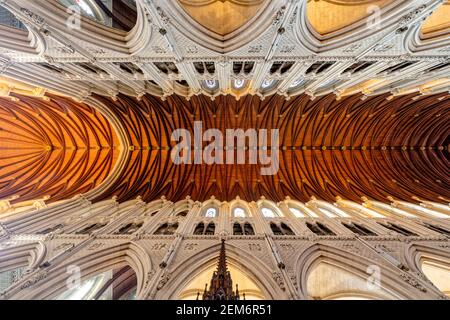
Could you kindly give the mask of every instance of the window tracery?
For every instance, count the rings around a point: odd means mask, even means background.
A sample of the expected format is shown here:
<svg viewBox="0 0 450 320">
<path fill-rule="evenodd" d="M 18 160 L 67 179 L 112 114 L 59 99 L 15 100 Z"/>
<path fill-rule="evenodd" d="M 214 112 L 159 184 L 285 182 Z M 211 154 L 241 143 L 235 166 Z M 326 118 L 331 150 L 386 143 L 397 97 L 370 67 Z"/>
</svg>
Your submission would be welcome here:
<svg viewBox="0 0 450 320">
<path fill-rule="evenodd" d="M 204 216 L 207 218 L 216 218 L 218 216 L 218 212 L 216 208 L 215 208 L 212 207 L 207 209 Z"/>
<path fill-rule="evenodd" d="M 295 234 L 291 229 L 291 228 L 284 223 L 277 223 L 271 222 L 270 225 L 272 231 L 274 235 L 295 235 Z"/>
<path fill-rule="evenodd" d="M 279 216 L 275 213 L 275 211 L 269 208 L 265 207 L 264 206 L 261 210 L 262 213 L 265 218 L 274 218 Z"/>
<path fill-rule="evenodd" d="M 156 230 L 154 234 L 157 235 L 174 235 L 177 230 L 179 226 L 178 223 L 164 223 Z"/>
<path fill-rule="evenodd" d="M 134 223 L 129 223 L 121 227 L 116 233 L 116 234 L 120 234 L 124 235 L 128 234 L 132 234 L 136 232 L 143 226 L 143 222 L 138 222 L 140 223 L 132 222 Z"/>
<path fill-rule="evenodd" d="M 354 233 L 358 235 L 365 236 L 376 236 L 377 234 L 373 232 L 364 226 L 360 224 L 352 222 L 347 223 L 343 222 L 342 223 L 346 228 L 350 230 Z"/>
<path fill-rule="evenodd" d="M 197 225 L 194 231 L 194 235 L 214 235 L 216 227 L 214 223 L 211 222 L 211 223 L 206 224 L 202 222 L 198 224 Z"/>
<path fill-rule="evenodd" d="M 233 235 L 255 235 L 254 229 L 253 228 L 251 224 L 247 222 L 243 223 L 235 222 L 233 225 Z"/>
<path fill-rule="evenodd" d="M 106 223 L 94 223 L 89 225 L 83 229 L 75 233 L 78 234 L 89 234 L 106 226 L 108 224 Z"/>
<path fill-rule="evenodd" d="M 245 211 L 245 210 L 240 207 L 237 207 L 233 209 L 233 216 L 236 218 L 243 218 L 247 217 L 247 215 Z"/>
<path fill-rule="evenodd" d="M 390 230 L 405 236 L 418 236 L 417 234 L 403 227 L 393 223 L 389 222 L 384 223 L 378 222 L 377 223 L 386 228 Z"/>
<path fill-rule="evenodd" d="M 306 225 L 310 231 L 311 231 L 317 235 L 322 236 L 335 236 L 336 234 L 323 224 L 319 222 L 312 223 L 310 222 L 306 222 Z"/>
</svg>

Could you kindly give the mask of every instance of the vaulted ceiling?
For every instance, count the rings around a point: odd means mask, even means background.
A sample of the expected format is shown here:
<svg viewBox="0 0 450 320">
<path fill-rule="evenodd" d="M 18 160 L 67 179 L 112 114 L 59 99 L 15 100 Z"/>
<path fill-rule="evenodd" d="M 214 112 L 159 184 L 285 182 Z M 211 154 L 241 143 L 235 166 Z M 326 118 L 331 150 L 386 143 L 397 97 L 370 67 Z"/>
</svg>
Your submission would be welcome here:
<svg viewBox="0 0 450 320">
<path fill-rule="evenodd" d="M 364 19 L 373 14 L 376 10 L 380 11 L 378 17 L 381 17 L 381 9 L 394 2 L 393 0 L 346 0 L 342 1 L 338 0 L 308 0 L 307 11 L 309 23 L 318 34 L 323 35 L 329 34 L 350 26 L 356 22 L 367 23 Z"/>
<path fill-rule="evenodd" d="M 450 109 L 448 95 L 416 96 L 412 95 L 394 98 L 384 95 L 363 99 L 357 94 L 337 101 L 332 94 L 313 101 L 304 95 L 288 101 L 277 95 L 263 101 L 256 97 L 248 96 L 238 101 L 232 96 L 220 97 L 214 101 L 201 95 L 188 101 L 181 97 L 173 96 L 164 101 L 152 96 L 144 96 L 141 100 L 121 95 L 116 101 L 100 96 L 95 97 L 106 106 L 120 122 L 119 129 L 127 142 L 120 146 L 114 130 L 106 118 L 87 105 L 59 96 L 51 95 L 44 99 L 13 94 L 13 98 L 0 98 L 0 199 L 20 195 L 20 201 L 50 196 L 52 201 L 62 200 L 96 188 L 110 175 L 117 161 L 119 168 L 97 200 L 117 196 L 123 201 L 140 196 L 149 201 L 165 196 L 174 201 L 190 196 L 201 201 L 214 196 L 222 201 L 238 197 L 250 201 L 265 197 L 274 200 L 282 200 L 286 196 L 306 202 L 311 196 L 331 201 L 338 196 L 358 201 L 362 196 L 383 201 L 389 196 L 410 201 L 413 196 L 435 201 L 450 201 L 449 157 Z M 203 131 L 215 127 L 223 132 L 227 129 L 280 129 L 280 170 L 276 175 L 260 176 L 261 165 L 220 165 L 175 165 L 171 159 L 171 152 L 176 144 L 170 137 L 175 129 L 183 128 L 193 131 L 194 121 L 203 121 Z"/>
<path fill-rule="evenodd" d="M 45 100 L 41 98 L 34 98 L 15 94 L 10 98 L 0 98 L 0 199 L 6 199 L 16 196 L 20 196 L 16 201 L 32 200 L 50 196 L 52 201 L 64 200 L 88 191 L 100 185 L 110 173 L 119 154 L 119 147 L 117 138 L 110 124 L 98 111 L 84 104 L 76 103 L 71 99 L 58 96 L 47 96 Z"/>
<path fill-rule="evenodd" d="M 363 196 L 387 202 L 387 196 L 410 201 L 413 195 L 436 201 L 448 201 L 450 181 L 448 174 L 450 166 L 448 152 L 450 121 L 449 96 L 444 94 L 417 98 L 412 95 L 390 99 L 383 95 L 362 100 L 360 95 L 354 95 L 338 101 L 331 95 L 312 101 L 304 95 L 288 101 L 277 95 L 263 101 L 256 97 L 247 96 L 237 102 L 232 96 L 220 97 L 214 101 L 203 96 L 195 97 L 188 101 L 178 96 L 170 97 L 164 103 L 157 97 L 146 96 L 140 101 L 121 95 L 116 102 L 102 97 L 97 97 L 116 113 L 127 133 L 131 148 L 126 155 L 126 167 L 102 198 L 116 195 L 124 201 L 140 195 L 147 201 L 164 196 L 175 201 L 190 196 L 196 200 L 205 200 L 213 196 L 222 200 L 230 200 L 237 196 L 250 201 L 258 199 L 262 196 L 274 200 L 282 200 L 285 196 L 304 201 L 313 196 L 331 201 L 338 196 L 358 201 Z M 260 176 L 260 165 L 173 165 L 170 154 L 175 142 L 171 142 L 171 132 L 179 128 L 193 129 L 194 121 L 203 121 L 203 130 L 217 128 L 224 132 L 228 128 L 280 129 L 280 171 L 274 176 Z"/>
<path fill-rule="evenodd" d="M 177 0 L 180 4 L 193 19 L 207 29 L 220 35 L 225 36 L 235 31 L 256 17 L 258 12 L 268 1 L 266 0 L 232 0 L 226 1 L 204 0 Z"/>
<path fill-rule="evenodd" d="M 446 0 L 441 7 L 440 7 L 431 15 L 427 18 L 422 26 L 421 30 L 423 39 L 439 38 L 443 38 L 449 35 L 450 31 L 450 18 L 449 20 L 450 12 L 450 1 Z"/>
</svg>

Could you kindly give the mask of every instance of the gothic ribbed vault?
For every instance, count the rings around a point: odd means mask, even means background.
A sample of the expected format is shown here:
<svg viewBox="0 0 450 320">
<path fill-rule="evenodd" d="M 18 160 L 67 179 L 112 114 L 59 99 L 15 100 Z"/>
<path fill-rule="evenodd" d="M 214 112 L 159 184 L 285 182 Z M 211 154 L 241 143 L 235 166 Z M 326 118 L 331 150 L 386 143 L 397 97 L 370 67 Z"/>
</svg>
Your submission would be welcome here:
<svg viewBox="0 0 450 320">
<path fill-rule="evenodd" d="M 220 97 L 214 101 L 201 95 L 188 101 L 175 95 L 163 102 L 157 97 L 145 96 L 140 101 L 127 96 L 119 96 L 116 101 L 99 96 L 95 97 L 112 111 L 119 120 L 128 140 L 121 157 L 123 165 L 97 201 L 116 195 L 122 202 L 140 196 L 147 202 L 165 196 L 174 202 L 189 196 L 202 202 L 212 196 L 222 200 L 230 200 L 238 197 L 252 202 L 263 196 L 278 202 L 287 196 L 302 201 L 308 201 L 311 196 L 333 202 L 336 195 L 359 202 L 363 196 L 385 202 L 389 196 L 411 202 L 413 196 L 440 202 L 450 200 L 448 171 L 449 167 L 448 149 L 450 126 L 449 97 L 443 95 L 416 97 L 412 95 L 388 99 L 388 95 L 370 97 L 364 100 L 358 94 L 337 101 L 333 94 L 311 101 L 305 94 L 287 102 L 283 97 L 275 96 L 265 100 L 249 96 L 237 101 L 232 96 Z M 21 195 L 21 201 L 50 195 L 53 201 L 67 198 L 94 189 L 109 175 L 119 154 L 117 139 L 106 119 L 90 107 L 59 96 L 51 96 L 50 101 L 21 96 L 19 102 L 1 99 L 1 137 L 2 141 L 0 198 Z M 193 129 L 194 121 L 203 121 L 203 129 L 216 128 L 222 130 L 239 128 L 280 129 L 280 169 L 277 175 L 260 176 L 260 165 L 174 165 L 170 156 L 172 148 L 177 144 L 171 138 L 172 131 L 179 128 Z"/>
<path fill-rule="evenodd" d="M 333 94 L 311 101 L 305 94 L 287 102 L 283 97 L 275 96 L 263 101 L 256 97 L 247 96 L 237 102 L 232 96 L 220 97 L 214 101 L 204 96 L 195 97 L 188 101 L 178 96 L 170 97 L 164 103 L 157 97 L 146 96 L 140 101 L 121 95 L 117 101 L 96 97 L 117 113 L 128 134 L 131 147 L 126 157 L 128 165 L 102 199 L 116 195 L 122 200 L 128 200 L 140 195 L 147 201 L 165 196 L 175 202 L 188 196 L 196 200 L 202 201 L 213 196 L 222 200 L 231 200 L 238 196 L 250 202 L 263 196 L 278 202 L 286 196 L 303 201 L 308 201 L 312 195 L 331 202 L 338 196 L 358 201 L 362 196 L 386 202 L 388 196 L 409 201 L 415 196 L 435 201 L 446 201 L 450 198 L 448 170 L 449 166 L 448 149 L 450 126 L 447 94 L 414 98 L 414 94 L 389 100 L 387 95 L 376 96 L 362 100 L 359 94 L 337 101 Z M 229 128 L 280 129 L 280 171 L 274 176 L 260 176 L 260 165 L 173 165 L 170 154 L 175 142 L 171 142 L 171 133 L 177 128 L 185 128 L 192 131 L 194 121 L 202 121 L 204 129 L 217 128 L 224 132 Z"/>
<path fill-rule="evenodd" d="M 46 100 L 24 96 L 14 95 L 14 101 L 8 98 L 0 98 L 0 198 L 4 199 L 15 196 L 20 196 L 17 201 L 32 200 L 49 196 L 52 201 L 64 200 L 81 193 L 85 193 L 101 184 L 111 171 L 119 153 L 116 135 L 107 120 L 97 111 L 91 107 L 60 96 L 51 96 Z"/>
</svg>

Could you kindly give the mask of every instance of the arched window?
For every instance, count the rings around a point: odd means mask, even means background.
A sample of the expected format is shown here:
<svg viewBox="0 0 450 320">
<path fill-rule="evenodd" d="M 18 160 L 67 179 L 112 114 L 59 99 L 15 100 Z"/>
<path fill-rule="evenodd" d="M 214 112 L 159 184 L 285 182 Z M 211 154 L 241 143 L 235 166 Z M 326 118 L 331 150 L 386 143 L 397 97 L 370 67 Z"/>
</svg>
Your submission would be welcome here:
<svg viewBox="0 0 450 320">
<path fill-rule="evenodd" d="M 247 235 L 255 235 L 254 229 L 253 228 L 251 224 L 249 223 L 245 223 L 244 226 L 244 234 Z"/>
<path fill-rule="evenodd" d="M 133 288 L 137 288 L 137 278 L 135 273 L 131 267 L 127 266 L 120 268 L 112 269 L 106 272 L 97 275 L 84 281 L 79 285 L 69 289 L 53 299 L 60 300 L 117 300 L 136 299 L 132 295 Z"/>
<path fill-rule="evenodd" d="M 178 227 L 178 223 L 173 224 L 165 223 L 158 228 L 154 234 L 157 235 L 172 235 L 177 231 Z"/>
<path fill-rule="evenodd" d="M 203 234 L 205 227 L 204 223 L 199 223 L 196 227 L 194 231 L 194 235 L 203 235 Z"/>
<path fill-rule="evenodd" d="M 375 236 L 378 235 L 365 227 L 359 224 L 353 223 L 354 222 L 348 223 L 343 223 L 345 222 L 341 223 L 348 229 L 352 231 L 354 233 L 358 235 L 365 236 Z"/>
<path fill-rule="evenodd" d="M 52 232 L 54 232 L 64 227 L 65 226 L 61 224 L 57 224 L 59 225 L 56 225 L 52 227 L 50 227 L 44 230 L 37 232 L 37 234 L 43 235 L 48 234 Z"/>
<path fill-rule="evenodd" d="M 278 225 L 274 223 L 270 223 L 270 226 L 272 231 L 274 235 L 283 235 L 283 233 L 279 226 Z"/>
<path fill-rule="evenodd" d="M 188 215 L 189 211 L 187 210 L 180 212 L 175 216 L 180 217 L 186 217 Z"/>
<path fill-rule="evenodd" d="M 234 81 L 234 85 L 235 89 L 239 89 L 243 88 L 243 87 L 245 83 L 246 82 L 242 79 L 237 79 Z"/>
<path fill-rule="evenodd" d="M 205 213 L 205 217 L 209 218 L 213 218 L 217 217 L 217 209 L 215 208 L 208 208 Z"/>
<path fill-rule="evenodd" d="M 236 218 L 245 218 L 247 216 L 245 210 L 239 207 L 233 209 L 233 216 Z"/>
<path fill-rule="evenodd" d="M 132 234 L 136 232 L 143 226 L 143 222 L 139 223 L 130 223 L 125 225 L 118 230 L 115 234 L 120 234 L 124 235 L 128 234 Z"/>
<path fill-rule="evenodd" d="M 266 207 L 263 207 L 261 210 L 262 213 L 264 217 L 269 218 L 274 218 L 278 216 L 273 210 Z"/>
<path fill-rule="evenodd" d="M 20 279 L 23 275 L 25 273 L 26 267 L 17 267 L 19 268 L 4 270 L 6 271 L 0 271 L 0 292 L 4 291 L 14 283 Z"/>
<path fill-rule="evenodd" d="M 284 235 L 295 235 L 293 231 L 291 230 L 289 226 L 288 227 L 285 223 L 281 223 L 280 226 L 282 231 Z"/>
<path fill-rule="evenodd" d="M 298 218 L 302 218 L 306 216 L 298 209 L 296 208 L 291 208 L 293 207 L 289 208 L 289 209 L 294 216 Z"/>
<path fill-rule="evenodd" d="M 208 235 L 214 235 L 215 233 L 215 225 L 214 223 L 210 223 L 206 228 L 205 233 L 203 234 Z"/>
<path fill-rule="evenodd" d="M 406 236 L 418 236 L 416 233 L 412 232 L 407 229 L 396 224 L 390 223 L 391 222 L 384 223 L 378 222 L 378 224 L 390 230 L 403 235 Z"/>
<path fill-rule="evenodd" d="M 212 90 L 212 89 L 216 89 L 218 86 L 218 82 L 214 80 L 206 80 L 205 83 L 206 87 Z"/>
<path fill-rule="evenodd" d="M 106 226 L 106 223 L 94 223 L 96 224 L 92 224 L 77 232 L 76 234 L 89 234 Z"/>
<path fill-rule="evenodd" d="M 86 17 L 104 25 L 126 31 L 130 31 L 134 26 L 137 20 L 137 11 L 136 2 L 133 0 L 96 1 L 88 0 L 60 0 L 58 1 L 71 10 L 76 12 Z"/>
<path fill-rule="evenodd" d="M 194 233 L 194 235 L 214 235 L 215 233 L 215 224 L 213 223 L 209 223 L 209 224 L 205 226 L 206 225 L 202 222 L 196 226 Z"/>
<path fill-rule="evenodd" d="M 262 86 L 261 84 L 262 89 L 267 89 L 271 87 L 274 83 L 274 80 L 270 79 L 267 79 L 263 81 Z"/>
<path fill-rule="evenodd" d="M 27 30 L 26 29 L 22 22 L 16 18 L 14 14 L 12 13 L 7 9 L 1 6 L 0 7 L 0 24 L 19 29 Z"/>
<path fill-rule="evenodd" d="M 329 228 L 322 224 L 318 222 L 316 223 L 311 223 L 307 222 L 306 225 L 311 231 L 317 235 L 324 236 L 328 235 L 333 236 L 337 235 L 329 229 Z"/>
<path fill-rule="evenodd" d="M 272 222 L 270 225 L 271 229 L 275 236 L 276 235 L 295 235 L 295 234 L 285 223 L 277 224 Z"/>
<path fill-rule="evenodd" d="M 255 235 L 253 228 L 251 224 L 247 222 L 248 223 L 241 224 L 237 222 L 233 224 L 233 235 Z"/>
<path fill-rule="evenodd" d="M 429 229 L 442 234 L 448 237 L 450 237 L 450 231 L 447 230 L 440 226 L 433 225 L 428 223 L 423 223 L 424 226 Z"/>
<path fill-rule="evenodd" d="M 244 234 L 241 224 L 240 224 L 236 222 L 235 224 L 234 222 L 233 229 L 233 235 L 242 235 Z"/>
</svg>

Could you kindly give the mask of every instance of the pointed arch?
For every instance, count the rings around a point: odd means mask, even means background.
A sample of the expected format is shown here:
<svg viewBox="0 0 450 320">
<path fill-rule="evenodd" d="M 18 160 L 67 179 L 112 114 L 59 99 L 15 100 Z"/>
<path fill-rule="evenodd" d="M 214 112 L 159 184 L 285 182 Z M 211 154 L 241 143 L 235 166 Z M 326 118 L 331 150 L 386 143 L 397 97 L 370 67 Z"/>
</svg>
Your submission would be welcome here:
<svg viewBox="0 0 450 320">
<path fill-rule="evenodd" d="M 438 246 L 432 246 L 420 243 L 412 243 L 405 250 L 405 259 L 411 269 L 429 281 L 442 293 L 450 297 L 450 253 L 446 247 L 446 244 L 436 245 Z"/>
<path fill-rule="evenodd" d="M 284 215 L 280 209 L 279 208 L 277 204 L 272 201 L 266 200 L 265 199 L 257 202 L 258 207 L 261 213 L 262 214 L 263 214 L 262 210 L 265 208 L 270 210 L 273 211 L 274 215 L 274 218 L 280 217 L 284 217 Z"/>
<path fill-rule="evenodd" d="M 347 24 L 343 24 L 335 30 L 330 29 L 324 35 L 315 30 L 308 18 L 308 5 L 307 1 L 303 1 L 299 6 L 297 25 L 295 31 L 298 41 L 304 45 L 311 53 L 316 53 L 341 48 L 349 45 L 364 38 L 367 38 L 383 31 L 391 30 L 393 32 L 397 26 L 395 22 L 405 14 L 405 10 L 411 9 L 411 5 L 404 1 L 398 0 L 385 3 L 378 11 L 372 12 L 369 10 L 365 16 L 360 16 L 355 18 Z M 377 24 L 381 27 L 369 27 L 367 22 L 371 19 L 377 19 Z M 376 13 L 377 17 L 372 16 Z"/>
<path fill-rule="evenodd" d="M 240 199 L 234 199 L 236 200 L 232 200 L 229 204 L 231 212 L 231 217 L 235 217 L 234 214 L 235 209 L 237 209 L 239 208 L 243 210 L 246 218 L 252 217 L 251 211 L 249 205 L 249 203 Z"/>
<path fill-rule="evenodd" d="M 270 1 L 264 0 L 255 14 L 242 25 L 232 30 L 225 30 L 227 34 L 221 34 L 212 30 L 205 25 L 195 19 L 190 15 L 181 1 L 165 1 L 161 7 L 165 15 L 170 16 L 170 22 L 176 30 L 202 47 L 221 53 L 226 53 L 241 48 L 245 45 L 256 39 L 269 29 L 273 22 L 273 18 L 283 5 L 284 1 L 278 0 L 272 0 Z M 224 11 L 217 12 L 224 14 Z"/>
<path fill-rule="evenodd" d="M 166 285 L 167 287 L 163 290 L 159 291 L 156 297 L 157 299 L 168 300 L 178 299 L 184 288 L 186 288 L 193 279 L 212 266 L 216 265 L 220 248 L 219 243 L 203 250 L 194 255 L 189 257 L 174 267 L 171 271 L 170 281 Z M 255 283 L 261 291 L 266 299 L 287 299 L 286 295 L 275 282 L 272 277 L 272 268 L 264 263 L 256 257 L 248 253 L 243 257 L 241 249 L 227 242 L 227 258 L 228 262 L 241 271 Z"/>
<path fill-rule="evenodd" d="M 145 285 L 145 278 L 153 268 L 151 260 L 145 250 L 135 243 L 127 243 L 116 246 L 113 246 L 96 252 L 91 254 L 85 254 L 81 256 L 74 256 L 63 263 L 57 265 L 53 268 L 49 266 L 45 279 L 33 286 L 25 290 L 20 291 L 10 297 L 13 299 L 47 300 L 58 296 L 67 289 L 66 281 L 73 275 L 67 269 L 71 266 L 76 266 L 80 269 L 82 282 L 95 276 L 111 270 L 128 266 L 133 269 L 137 277 L 137 296 L 141 293 Z"/>
<path fill-rule="evenodd" d="M 408 33 L 406 41 L 408 48 L 411 52 L 417 52 L 430 50 L 444 48 L 450 44 L 449 36 L 450 34 L 450 23 L 447 16 L 450 14 L 450 1 L 445 1 L 440 4 L 433 13 L 429 16 L 420 24 L 414 25 L 409 33 Z"/>
<path fill-rule="evenodd" d="M 211 199 L 209 200 L 204 202 L 200 211 L 200 215 L 203 217 L 210 218 L 218 218 L 220 213 L 221 202 L 215 199 Z"/>
<path fill-rule="evenodd" d="M 368 268 L 375 266 L 379 269 L 382 276 L 380 278 L 380 291 L 375 293 L 368 290 L 364 292 L 361 288 L 348 286 L 337 287 L 334 292 L 330 290 L 322 297 L 314 297 L 319 299 L 329 298 L 334 295 L 343 294 L 348 294 L 355 288 L 357 294 L 363 294 L 368 297 L 379 298 L 381 297 L 393 299 L 420 299 L 425 297 L 423 292 L 414 289 L 407 283 L 402 281 L 399 275 L 400 270 L 378 261 L 373 261 L 365 257 L 356 254 L 352 252 L 335 247 L 331 247 L 325 244 L 314 244 L 304 251 L 297 259 L 295 266 L 295 270 L 299 287 L 299 294 L 301 298 L 306 299 L 311 298 L 308 292 L 308 278 L 312 271 L 320 264 L 324 265 L 329 265 L 336 269 L 345 271 L 345 275 L 357 279 L 368 279 L 371 275 Z M 329 284 L 325 283 L 325 287 Z"/>
<path fill-rule="evenodd" d="M 0 246 L 0 254 L 1 258 L 0 263 L 0 272 L 2 272 L 14 269 L 23 267 L 24 268 L 31 269 L 35 268 L 40 265 L 43 261 L 47 253 L 46 247 L 43 242 L 32 242 L 23 244 L 16 246 L 14 245 L 14 241 L 5 241 Z"/>
</svg>

